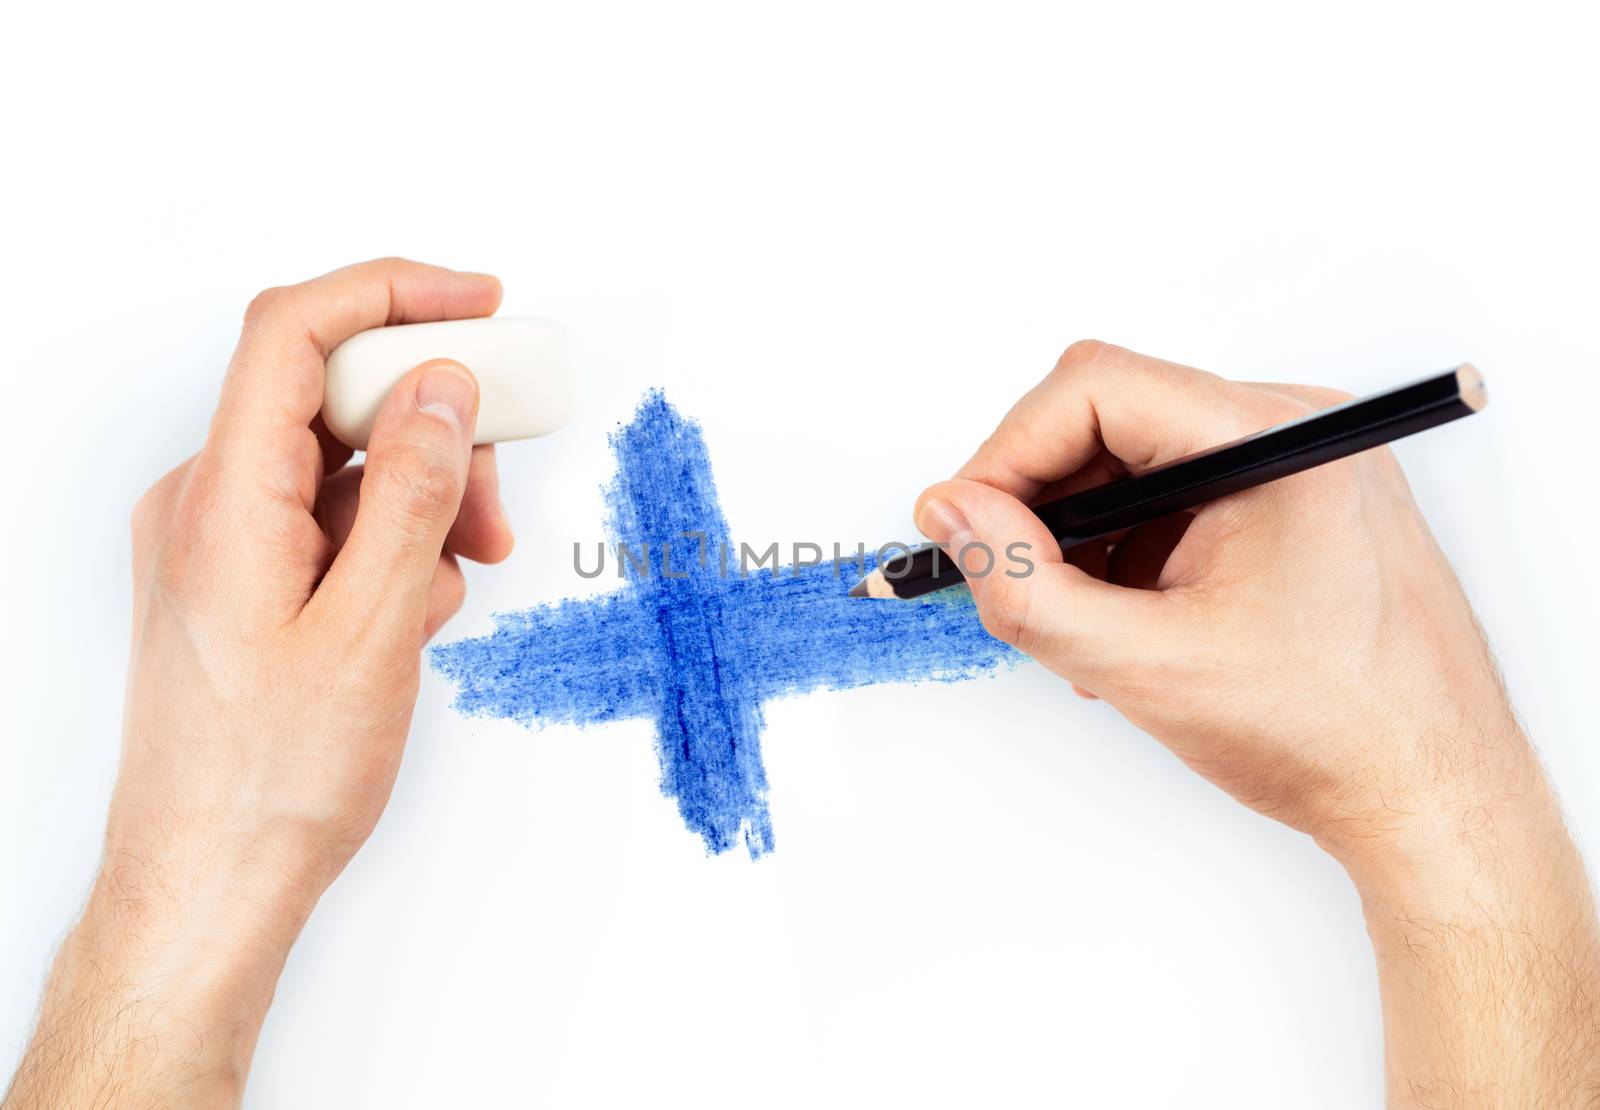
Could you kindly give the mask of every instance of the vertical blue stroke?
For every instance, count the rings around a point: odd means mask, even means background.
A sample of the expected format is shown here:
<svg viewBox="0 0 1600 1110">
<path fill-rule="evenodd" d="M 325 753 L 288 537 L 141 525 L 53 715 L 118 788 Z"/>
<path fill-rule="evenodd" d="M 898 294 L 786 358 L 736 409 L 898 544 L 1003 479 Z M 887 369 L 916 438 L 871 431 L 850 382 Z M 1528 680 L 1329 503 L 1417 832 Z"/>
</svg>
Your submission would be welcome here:
<svg viewBox="0 0 1600 1110">
<path fill-rule="evenodd" d="M 498 615 L 493 634 L 433 648 L 432 665 L 459 688 L 455 707 L 465 714 L 509 718 L 528 725 L 553 723 L 591 724 L 643 716 L 656 722 L 663 792 L 675 799 L 685 823 L 717 854 L 743 841 L 753 859 L 773 849 L 773 838 L 760 745 L 763 702 L 781 696 L 881 682 L 954 681 L 985 673 L 1020 657 L 984 632 L 966 592 L 904 603 L 849 598 L 848 589 L 874 562 L 793 566 L 741 570 L 740 553 L 722 515 L 701 430 L 652 390 L 627 425 L 611 436 L 618 469 L 608 495 L 611 569 L 626 579 L 617 592 Z"/>
</svg>

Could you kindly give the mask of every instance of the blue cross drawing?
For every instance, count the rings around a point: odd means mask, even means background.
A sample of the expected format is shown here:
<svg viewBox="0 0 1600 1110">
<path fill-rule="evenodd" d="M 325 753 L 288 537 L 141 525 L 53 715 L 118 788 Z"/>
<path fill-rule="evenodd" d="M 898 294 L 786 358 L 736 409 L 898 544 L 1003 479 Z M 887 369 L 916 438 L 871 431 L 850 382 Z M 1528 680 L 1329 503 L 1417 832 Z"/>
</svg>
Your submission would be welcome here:
<svg viewBox="0 0 1600 1110">
<path fill-rule="evenodd" d="M 852 546 L 836 566 L 831 553 L 818 565 L 743 565 L 723 519 L 701 430 L 653 390 L 643 400 L 631 422 L 611 435 L 618 473 L 606 492 L 616 559 L 607 572 L 626 576 L 616 592 L 497 615 L 492 634 L 438 646 L 431 652 L 433 666 L 459 688 L 454 707 L 469 715 L 509 718 L 529 726 L 556 723 L 595 724 L 641 716 L 656 722 L 664 793 L 675 799 L 683 819 L 714 854 L 743 841 L 753 859 L 773 849 L 760 744 L 764 701 L 819 689 L 842 689 L 878 682 L 955 681 L 992 671 L 1021 657 L 986 633 L 965 590 L 912 602 L 851 599 L 847 590 L 874 562 L 870 552 L 859 565 Z"/>
</svg>

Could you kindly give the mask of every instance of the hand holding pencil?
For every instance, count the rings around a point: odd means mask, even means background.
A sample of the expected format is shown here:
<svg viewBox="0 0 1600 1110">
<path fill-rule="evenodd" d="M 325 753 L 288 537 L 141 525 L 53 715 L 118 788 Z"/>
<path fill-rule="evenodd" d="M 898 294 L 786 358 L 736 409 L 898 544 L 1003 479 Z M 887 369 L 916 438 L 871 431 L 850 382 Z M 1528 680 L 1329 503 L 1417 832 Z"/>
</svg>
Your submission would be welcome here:
<svg viewBox="0 0 1600 1110">
<path fill-rule="evenodd" d="M 1102 698 L 1239 801 L 1311 835 L 1347 868 L 1360 891 L 1379 960 L 1393 1097 L 1398 1101 L 1420 1077 L 1457 1090 L 1557 1090 L 1536 1077 L 1506 1079 L 1508 1067 L 1556 1071 L 1587 1043 L 1564 986 L 1577 990 L 1600 952 L 1584 871 L 1546 780 L 1512 712 L 1471 609 L 1387 448 L 1366 451 L 1061 551 L 1058 535 L 1032 508 L 1348 402 L 1348 394 L 1303 386 L 1239 383 L 1098 342 L 1071 346 L 1048 377 L 1020 400 L 954 478 L 928 488 L 916 502 L 917 526 L 951 553 L 976 543 L 998 552 L 1021 540 L 1039 565 L 1025 578 L 993 573 L 969 580 L 984 625 L 1093 697 Z M 1440 1025 L 1439 1012 L 1479 1015 L 1474 1024 Z"/>
<path fill-rule="evenodd" d="M 1488 399 L 1483 379 L 1474 367 L 1466 365 L 1358 400 L 1347 401 L 1215 447 L 1030 506 L 1063 553 L 1086 543 L 1119 535 L 1169 516 L 1396 440 L 1481 411 Z M 851 590 L 851 596 L 906 600 L 965 583 L 967 577 L 994 573 L 997 559 L 988 545 L 946 550 L 931 542 L 885 560 Z M 1014 578 L 1032 568 L 1024 556 L 1030 545 L 1013 542 L 1006 551 L 1024 569 L 1006 571 Z"/>
<path fill-rule="evenodd" d="M 1051 529 L 1030 507 L 1203 452 L 1350 400 L 1346 395 L 1310 387 L 1242 384 L 1095 342 L 1072 346 L 1049 377 L 1018 403 L 955 478 L 925 490 L 916 505 L 917 526 L 952 553 L 972 542 L 1000 551 L 1021 540 L 1039 566 L 1024 578 L 994 572 L 969 582 L 982 617 L 992 634 L 1026 651 L 1088 693 L 1106 699 L 1235 796 L 1309 833 L 1335 839 L 1392 817 L 1392 772 L 1428 760 L 1415 738 L 1474 727 L 1514 750 L 1516 730 L 1469 606 L 1418 511 L 1391 451 L 1372 450 L 1078 546 L 1066 562 Z M 1411 696 L 1420 688 L 1452 691 L 1448 702 Z M 1394 737 L 1392 744 L 1362 755 L 1379 737 Z"/>
</svg>

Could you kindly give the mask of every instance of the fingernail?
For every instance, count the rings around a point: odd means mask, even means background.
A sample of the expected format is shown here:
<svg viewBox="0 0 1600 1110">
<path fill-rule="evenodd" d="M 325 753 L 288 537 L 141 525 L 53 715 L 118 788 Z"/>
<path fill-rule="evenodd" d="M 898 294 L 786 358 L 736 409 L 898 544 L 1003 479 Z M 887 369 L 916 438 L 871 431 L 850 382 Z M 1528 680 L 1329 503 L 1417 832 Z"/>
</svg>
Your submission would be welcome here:
<svg viewBox="0 0 1600 1110">
<path fill-rule="evenodd" d="M 970 525 L 964 516 L 954 504 L 942 498 L 934 498 L 923 504 L 917 519 L 917 526 L 922 533 L 935 543 L 946 544 L 965 541 L 970 535 Z"/>
<path fill-rule="evenodd" d="M 419 410 L 450 422 L 459 430 L 470 427 L 473 421 L 477 400 L 477 388 L 475 382 L 465 369 L 454 363 L 442 362 L 429 367 L 422 376 L 416 389 L 416 402 Z"/>
<path fill-rule="evenodd" d="M 497 291 L 497 296 L 503 294 L 503 282 L 495 275 L 483 272 L 461 271 L 461 276 L 480 283 L 492 283 Z"/>
</svg>

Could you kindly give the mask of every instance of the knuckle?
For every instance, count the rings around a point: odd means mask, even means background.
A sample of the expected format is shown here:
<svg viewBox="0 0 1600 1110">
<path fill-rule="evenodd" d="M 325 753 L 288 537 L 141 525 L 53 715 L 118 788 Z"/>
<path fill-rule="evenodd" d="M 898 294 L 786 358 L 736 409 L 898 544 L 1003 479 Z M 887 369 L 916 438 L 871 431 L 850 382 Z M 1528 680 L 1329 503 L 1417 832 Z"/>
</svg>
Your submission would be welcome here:
<svg viewBox="0 0 1600 1110">
<path fill-rule="evenodd" d="M 167 517 L 170 526 L 160 541 L 160 549 L 154 560 L 155 583 L 163 593 L 174 598 L 188 597 L 210 579 L 209 567 L 216 565 L 211 555 L 217 546 L 214 505 L 209 485 L 191 482 L 177 498 Z"/>
<path fill-rule="evenodd" d="M 205 552 L 207 537 L 179 528 L 164 539 L 154 553 L 152 561 L 152 574 L 155 587 L 163 596 L 176 601 L 197 600 L 203 593 L 203 585 L 210 577 L 206 572 Z"/>
<path fill-rule="evenodd" d="M 190 584 L 195 580 L 193 549 L 183 542 L 170 542 L 162 546 L 154 560 L 152 570 L 155 587 L 163 596 L 174 599 L 187 598 L 191 592 Z"/>
<path fill-rule="evenodd" d="M 459 568 L 448 562 L 441 564 L 442 571 L 437 588 L 437 607 L 440 620 L 446 619 L 458 611 L 464 602 L 466 591 L 465 578 Z"/>
<path fill-rule="evenodd" d="M 193 483 L 194 463 L 192 459 L 175 468 L 142 494 L 134 505 L 129 521 L 135 573 L 139 578 L 155 564 L 167 558 L 165 552 L 172 544 L 172 536 L 184 537 L 192 510 L 184 510 L 185 503 L 190 500 L 189 490 Z"/>
<path fill-rule="evenodd" d="M 1100 340 L 1091 338 L 1077 340 L 1067 347 L 1057 361 L 1056 370 L 1061 373 L 1076 373 L 1092 366 L 1106 356 L 1112 346 Z"/>
<path fill-rule="evenodd" d="M 286 287 L 270 287 L 256 294 L 247 305 L 244 318 L 247 328 L 257 326 L 281 315 L 292 296 L 291 290 Z"/>
<path fill-rule="evenodd" d="M 399 255 L 386 255 L 365 260 L 348 267 L 345 273 L 363 282 L 381 284 L 392 279 L 404 271 L 417 265 L 414 261 Z"/>
<path fill-rule="evenodd" d="M 999 588 L 988 589 L 980 610 L 980 619 L 991 636 L 1026 653 L 1031 653 L 1039 641 L 1031 602 L 1032 591 L 1024 587 L 995 583 Z"/>
<path fill-rule="evenodd" d="M 179 488 L 175 489 L 165 514 L 172 520 L 175 530 L 187 532 L 203 528 L 210 517 L 220 511 L 220 496 L 223 485 L 223 475 L 216 459 L 204 452 L 196 461 Z"/>
<path fill-rule="evenodd" d="M 412 524 L 433 521 L 453 510 L 460 495 L 458 468 L 444 452 L 421 444 L 389 447 L 376 462 L 369 459 L 368 468 L 376 471 L 382 495 L 391 510 L 402 523 Z"/>
</svg>

